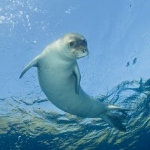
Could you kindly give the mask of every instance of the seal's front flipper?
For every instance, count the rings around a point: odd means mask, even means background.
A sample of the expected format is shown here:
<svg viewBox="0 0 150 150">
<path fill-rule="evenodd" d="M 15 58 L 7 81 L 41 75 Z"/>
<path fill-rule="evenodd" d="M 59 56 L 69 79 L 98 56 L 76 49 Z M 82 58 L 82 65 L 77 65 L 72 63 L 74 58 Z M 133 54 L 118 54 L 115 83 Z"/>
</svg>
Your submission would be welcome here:
<svg viewBox="0 0 150 150">
<path fill-rule="evenodd" d="M 75 90 L 78 95 L 79 93 L 80 85 L 81 75 L 79 70 L 78 65 L 75 65 L 73 72 L 74 75 L 76 80 L 75 86 Z"/>
<path fill-rule="evenodd" d="M 21 74 L 19 78 L 23 78 L 21 77 L 32 67 L 37 67 L 38 63 L 38 57 L 37 57 L 33 59 L 24 69 Z"/>
</svg>

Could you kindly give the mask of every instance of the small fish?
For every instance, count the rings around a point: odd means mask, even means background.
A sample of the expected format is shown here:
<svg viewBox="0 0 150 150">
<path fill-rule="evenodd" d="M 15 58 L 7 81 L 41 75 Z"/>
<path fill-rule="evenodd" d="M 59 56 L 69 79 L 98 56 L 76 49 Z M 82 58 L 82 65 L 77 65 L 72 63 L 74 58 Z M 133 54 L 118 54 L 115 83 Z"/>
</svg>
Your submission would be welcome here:
<svg viewBox="0 0 150 150">
<path fill-rule="evenodd" d="M 127 68 L 130 64 L 130 62 L 127 62 L 126 66 Z"/>
<path fill-rule="evenodd" d="M 137 58 L 134 58 L 132 63 L 133 65 L 137 62 Z"/>
</svg>

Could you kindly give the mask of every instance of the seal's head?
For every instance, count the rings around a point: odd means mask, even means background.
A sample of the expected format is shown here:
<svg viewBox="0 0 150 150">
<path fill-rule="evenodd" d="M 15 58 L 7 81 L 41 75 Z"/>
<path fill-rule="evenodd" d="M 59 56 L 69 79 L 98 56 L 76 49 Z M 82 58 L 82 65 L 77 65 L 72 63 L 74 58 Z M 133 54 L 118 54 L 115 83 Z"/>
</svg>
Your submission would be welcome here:
<svg viewBox="0 0 150 150">
<path fill-rule="evenodd" d="M 86 40 L 82 35 L 73 33 L 69 33 L 71 34 L 67 34 L 61 38 L 65 44 L 65 48 L 64 46 L 63 51 L 64 55 L 66 52 L 67 56 L 69 56 L 70 58 L 74 58 L 77 59 L 82 57 L 86 57 L 84 56 L 88 55 L 87 41 Z"/>
</svg>

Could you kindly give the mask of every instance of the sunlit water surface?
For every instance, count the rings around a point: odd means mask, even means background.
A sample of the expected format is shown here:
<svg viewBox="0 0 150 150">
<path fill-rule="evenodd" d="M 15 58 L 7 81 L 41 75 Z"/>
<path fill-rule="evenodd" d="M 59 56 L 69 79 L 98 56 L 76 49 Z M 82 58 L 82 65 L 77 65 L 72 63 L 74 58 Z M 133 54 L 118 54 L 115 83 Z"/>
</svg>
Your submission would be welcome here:
<svg viewBox="0 0 150 150">
<path fill-rule="evenodd" d="M 126 118 L 125 123 L 127 127 L 127 132 L 124 133 L 110 127 L 104 122 L 100 118 L 92 119 L 79 118 L 75 116 L 62 112 L 55 111 L 51 111 L 48 107 L 52 105 L 48 100 L 44 99 L 37 99 L 31 100 L 19 97 L 13 97 L 2 99 L 0 99 L 0 119 L 1 117 L 0 126 L 0 146 L 2 150 L 9 149 L 26 149 L 30 150 L 37 149 L 35 150 L 45 149 L 43 150 L 52 149 L 71 149 L 69 150 L 78 149 L 83 149 L 87 150 L 94 149 L 120 149 L 124 150 L 141 148 L 148 149 L 149 145 L 148 140 L 150 129 L 150 80 L 143 81 L 142 79 L 139 81 L 127 81 L 123 82 L 116 87 L 105 96 L 100 96 L 99 100 L 109 103 L 116 104 L 121 106 L 128 107 L 132 108 L 132 111 L 128 113 L 128 117 Z M 30 93 L 31 95 L 34 93 Z"/>
</svg>

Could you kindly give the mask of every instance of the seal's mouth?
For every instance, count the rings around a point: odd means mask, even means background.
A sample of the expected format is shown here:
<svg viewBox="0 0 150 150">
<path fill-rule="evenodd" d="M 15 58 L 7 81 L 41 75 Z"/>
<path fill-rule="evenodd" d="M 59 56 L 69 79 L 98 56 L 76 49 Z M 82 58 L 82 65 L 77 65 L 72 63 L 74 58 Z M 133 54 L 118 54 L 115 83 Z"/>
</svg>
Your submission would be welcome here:
<svg viewBox="0 0 150 150">
<path fill-rule="evenodd" d="M 85 49 L 77 49 L 73 51 L 73 54 L 75 58 L 81 58 L 87 56 L 89 54 L 88 49 L 87 49 L 83 48 Z"/>
</svg>

